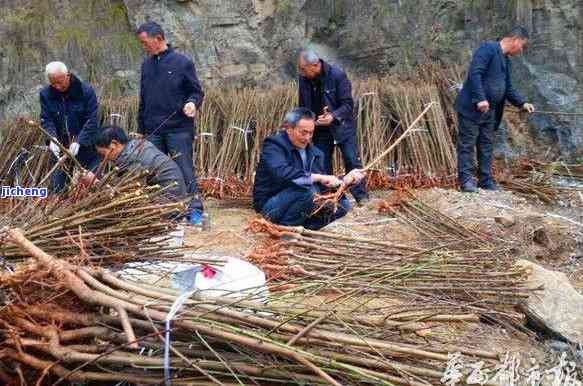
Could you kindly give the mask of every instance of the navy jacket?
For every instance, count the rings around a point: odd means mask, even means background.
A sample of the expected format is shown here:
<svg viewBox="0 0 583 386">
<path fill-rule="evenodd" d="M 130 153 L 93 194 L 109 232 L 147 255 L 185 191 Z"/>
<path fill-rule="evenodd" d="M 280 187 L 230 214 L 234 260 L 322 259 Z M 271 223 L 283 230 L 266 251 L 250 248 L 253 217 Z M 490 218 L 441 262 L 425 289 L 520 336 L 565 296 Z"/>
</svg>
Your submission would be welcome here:
<svg viewBox="0 0 583 386">
<path fill-rule="evenodd" d="M 296 147 L 292 145 L 286 131 L 281 131 L 265 139 L 263 145 L 260 160 L 256 169 L 253 196 L 253 205 L 256 211 L 260 212 L 266 202 L 272 197 L 278 193 L 290 187 L 297 186 L 303 186 L 308 187 L 312 185 L 309 181 L 310 174 L 326 174 L 324 171 L 323 161 L 324 155 L 320 150 L 311 144 L 306 147 L 307 164 L 308 166 L 307 171 L 304 169 L 302 160 L 299 152 Z"/>
<path fill-rule="evenodd" d="M 68 146 L 74 136 L 79 144 L 86 147 L 92 147 L 95 135 L 97 134 L 98 128 L 97 116 L 98 106 L 96 95 L 92 87 L 80 80 L 75 75 L 71 74 L 71 81 L 69 89 L 64 94 L 49 85 L 44 87 L 40 93 L 41 115 L 41 126 L 53 136 L 57 138 L 64 146 Z"/>
<path fill-rule="evenodd" d="M 336 66 L 331 65 L 321 60 L 322 66 L 322 72 L 320 76 L 323 84 L 322 97 L 324 106 L 328 106 L 329 110 L 334 115 L 334 120 L 330 128 L 333 136 L 337 143 L 341 143 L 345 141 L 356 134 L 356 124 L 354 116 L 354 105 L 351 84 L 343 70 Z M 312 104 L 311 85 L 311 81 L 300 76 L 299 81 L 299 106 L 311 109 Z M 316 131 L 321 128 L 316 127 Z"/>
<path fill-rule="evenodd" d="M 461 91 L 456 100 L 455 105 L 456 111 L 464 117 L 475 122 L 480 122 L 489 114 L 495 114 L 496 129 L 501 123 L 505 102 L 509 101 L 513 105 L 520 107 L 526 102 L 513 86 L 511 79 L 511 63 L 509 58 L 503 53 L 499 42 L 485 42 L 474 52 L 466 80 Z M 490 112 L 484 114 L 477 109 L 477 103 L 485 100 L 490 103 Z"/>
<path fill-rule="evenodd" d="M 155 131 L 157 134 L 180 131 L 194 130 L 194 121 L 183 113 L 183 107 L 188 102 L 193 102 L 199 110 L 205 97 L 201 85 L 197 77 L 195 66 L 191 59 L 174 51 L 170 46 L 168 49 L 158 55 L 151 56 L 143 61 L 141 71 L 141 83 L 139 113 L 138 120 L 139 126 L 138 131 L 143 134 L 149 134 Z"/>
</svg>

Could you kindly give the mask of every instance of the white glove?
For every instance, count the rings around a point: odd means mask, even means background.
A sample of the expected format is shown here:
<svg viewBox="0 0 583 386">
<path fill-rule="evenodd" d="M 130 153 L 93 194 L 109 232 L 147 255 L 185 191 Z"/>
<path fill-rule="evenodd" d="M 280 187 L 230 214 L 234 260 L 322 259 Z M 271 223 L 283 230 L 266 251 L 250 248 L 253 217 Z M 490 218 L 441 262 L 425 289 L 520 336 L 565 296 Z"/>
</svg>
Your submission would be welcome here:
<svg viewBox="0 0 583 386">
<path fill-rule="evenodd" d="M 54 142 L 52 140 L 49 144 L 49 148 L 53 154 L 54 154 L 56 158 L 59 158 L 60 156 L 60 150 L 59 146 Z"/>
<path fill-rule="evenodd" d="M 77 156 L 80 147 L 79 143 L 75 142 L 72 142 L 69 147 L 69 151 L 73 156 Z"/>
</svg>

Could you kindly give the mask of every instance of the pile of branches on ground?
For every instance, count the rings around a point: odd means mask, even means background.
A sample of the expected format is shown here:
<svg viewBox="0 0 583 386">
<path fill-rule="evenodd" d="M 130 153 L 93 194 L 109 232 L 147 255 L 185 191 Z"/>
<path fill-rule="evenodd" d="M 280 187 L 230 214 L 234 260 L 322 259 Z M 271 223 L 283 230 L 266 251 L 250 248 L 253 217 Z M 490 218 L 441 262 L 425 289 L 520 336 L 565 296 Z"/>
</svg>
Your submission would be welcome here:
<svg viewBox="0 0 583 386">
<path fill-rule="evenodd" d="M 150 172 L 142 169 L 136 169 L 121 176 L 117 176 L 118 171 L 115 167 L 94 186 L 88 187 L 81 184 L 73 185 L 63 194 L 52 194 L 45 198 L 3 198 L 3 212 L 0 216 L 0 227 L 21 227 L 26 237 L 49 253 L 63 258 L 81 255 L 88 261 L 109 262 L 142 259 L 168 258 L 181 255 L 166 245 L 164 238 L 156 239 L 165 236 L 176 228 L 177 224 L 173 219 L 180 215 L 185 209 L 184 202 L 174 202 L 165 197 L 166 188 L 158 186 L 147 186 L 143 180 Z M 21 249 L 9 244 L 0 244 L 0 255 L 6 260 L 13 262 L 25 260 L 27 256 Z"/>
<path fill-rule="evenodd" d="M 9 124 L 6 123 L 0 130 L 0 186 L 14 186 L 39 187 L 48 185 L 48 179 L 44 180 L 44 176 L 48 173 L 50 168 L 49 160 L 52 155 L 45 143 L 44 137 L 35 124 L 28 119 L 20 118 Z"/>
<path fill-rule="evenodd" d="M 455 170 L 454 144 L 457 124 L 451 106 L 451 85 L 459 81 L 458 71 L 436 65 L 429 65 L 422 68 L 415 74 L 405 79 L 393 76 L 353 81 L 354 95 L 359 144 L 363 163 L 367 164 L 393 143 L 427 104 L 434 102 L 435 106 L 421 122 L 419 130 L 398 146 L 392 155 L 379 169 L 380 173 L 396 178 L 406 175 L 416 179 L 437 179 L 451 176 Z M 195 164 L 202 183 L 201 192 L 209 197 L 223 198 L 232 192 L 236 199 L 242 192 L 249 193 L 264 138 L 280 129 L 285 113 L 297 104 L 297 85 L 292 83 L 268 89 L 249 88 L 211 89 L 206 95 L 196 128 Z M 137 98 L 104 98 L 102 102 L 103 120 L 108 121 L 106 116 L 112 113 L 120 113 L 123 125 L 129 129 L 135 129 L 137 118 Z M 343 169 L 341 160 L 338 154 L 335 160 L 335 168 L 339 174 Z"/>
<path fill-rule="evenodd" d="M 495 173 L 497 180 L 503 188 L 512 191 L 528 196 L 535 197 L 546 204 L 555 204 L 564 197 L 570 194 L 583 192 L 581 185 L 583 178 L 583 164 L 568 164 L 561 162 L 554 162 L 550 163 L 533 160 L 521 159 L 507 171 L 502 171 L 499 167 Z M 562 182 L 561 179 L 574 182 L 570 184 Z"/>
<path fill-rule="evenodd" d="M 453 256 L 442 256 L 439 263 L 420 256 L 430 252 L 409 247 L 381 245 L 374 241 L 348 240 L 321 233 L 305 233 L 264 223 L 256 225 L 281 236 L 281 243 L 291 238 L 295 250 L 290 255 L 306 263 L 305 268 L 315 271 L 307 279 L 297 278 L 288 287 L 272 293 L 267 304 L 258 302 L 254 292 L 243 298 L 207 297 L 203 291 L 191 293 L 171 323 L 167 321 L 180 292 L 166 286 L 129 281 L 98 267 L 85 267 L 48 254 L 25 238 L 19 229 L 4 229 L 4 239 L 31 256 L 38 267 L 32 281 L 15 273 L 1 276 L 1 284 L 21 296 L 0 314 L 0 329 L 2 334 L 0 378 L 6 381 L 35 369 L 38 379 L 53 383 L 98 381 L 109 383 L 125 381 L 142 384 L 157 384 L 171 380 L 173 384 L 222 385 L 246 384 L 265 385 L 316 384 L 345 385 L 430 385 L 439 383 L 451 352 L 458 352 L 468 359 L 480 359 L 492 368 L 499 358 L 498 353 L 458 344 L 457 339 L 447 340 L 441 335 L 433 339 L 431 329 L 443 321 L 458 323 L 475 322 L 481 313 L 510 316 L 499 303 L 511 303 L 526 293 L 518 283 L 524 273 L 514 270 L 499 271 L 502 267 L 483 267 L 481 282 L 475 275 L 476 260 Z M 382 302 L 382 294 L 402 295 L 409 295 L 401 305 Z M 31 287 L 40 282 L 52 284 L 42 297 L 30 295 Z M 348 262 L 345 253 L 350 252 L 370 255 L 367 262 Z M 379 249 L 396 251 L 383 261 Z M 325 250 L 337 248 L 326 256 Z M 464 287 L 457 291 L 452 284 Z"/>
<path fill-rule="evenodd" d="M 492 242 L 476 232 L 461 228 L 447 238 L 441 236 L 455 227 L 448 218 L 435 219 L 433 224 L 440 224 L 445 228 L 429 230 L 425 235 L 425 242 L 418 245 L 408 245 L 329 232 L 307 230 L 301 227 L 287 227 L 274 225 L 262 219 L 253 220 L 249 227 L 251 231 L 268 236 L 265 241 L 248 254 L 247 258 L 267 273 L 271 280 L 284 281 L 287 287 L 311 293 L 310 285 L 314 283 L 325 285 L 330 292 L 342 294 L 352 291 L 368 294 L 384 304 L 387 319 L 401 315 L 415 315 L 416 320 L 431 319 L 433 314 L 445 314 L 463 318 L 463 315 L 476 314 L 516 325 L 522 323 L 522 316 L 513 311 L 512 307 L 528 296 L 524 270 L 515 267 L 507 248 Z"/>
</svg>

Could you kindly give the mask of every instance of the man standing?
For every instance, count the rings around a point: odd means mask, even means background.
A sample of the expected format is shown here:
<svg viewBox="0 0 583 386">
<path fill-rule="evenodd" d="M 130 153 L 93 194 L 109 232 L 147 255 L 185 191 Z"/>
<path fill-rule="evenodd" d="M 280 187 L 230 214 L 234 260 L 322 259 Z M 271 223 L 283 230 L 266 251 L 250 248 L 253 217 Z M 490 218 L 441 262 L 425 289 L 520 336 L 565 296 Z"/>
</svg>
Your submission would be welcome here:
<svg viewBox="0 0 583 386">
<path fill-rule="evenodd" d="M 202 216 L 202 203 L 199 197 L 193 162 L 193 148 L 195 121 L 196 113 L 201 107 L 204 95 L 201 85 L 197 77 L 194 64 L 190 58 L 174 51 L 166 41 L 164 32 L 160 25 L 154 22 L 147 22 L 137 29 L 137 36 L 149 57 L 144 60 L 141 70 L 141 84 L 139 114 L 139 133 L 143 135 L 164 153 L 170 155 L 179 155 L 175 160 L 184 176 L 188 192 L 192 197 L 189 219 L 192 224 L 200 224 Z"/>
<path fill-rule="evenodd" d="M 324 153 L 324 169 L 330 176 L 333 172 L 332 161 L 335 144 L 339 146 L 341 151 L 345 169 L 347 173 L 362 166 L 356 143 L 356 123 L 354 117 L 351 84 L 346 75 L 340 68 L 331 65 L 320 59 L 314 51 L 302 51 L 298 57 L 299 83 L 299 106 L 312 110 L 317 115 L 316 126 L 313 141 L 314 145 Z M 351 193 L 360 205 L 369 199 L 366 188 L 366 181 L 364 180 L 352 188 Z"/>
<path fill-rule="evenodd" d="M 65 64 L 61 62 L 52 62 L 46 65 L 45 73 L 49 84 L 40 91 L 41 119 L 41 125 L 51 136 L 55 138 L 75 156 L 82 166 L 87 169 L 92 170 L 96 168 L 100 161 L 94 147 L 94 138 L 98 132 L 97 112 L 98 106 L 96 95 L 93 89 L 90 85 L 83 82 L 76 76 L 69 72 Z M 53 173 L 51 181 L 51 190 L 55 192 L 62 192 L 67 182 L 67 175 L 63 170 L 59 169 Z M 56 163 L 60 156 L 60 148 L 51 140 L 49 147 L 54 156 L 50 162 Z"/>
<path fill-rule="evenodd" d="M 348 186 L 361 181 L 365 177 L 357 168 L 341 179 L 324 173 L 324 154 L 310 143 L 314 132 L 315 125 L 314 114 L 307 108 L 297 108 L 286 114 L 285 125 L 286 129 L 266 138 L 263 144 L 260 160 L 256 172 L 253 194 L 253 204 L 256 211 L 274 223 L 284 225 L 297 226 L 301 225 L 308 229 L 317 230 L 345 215 L 350 209 L 350 202 L 343 196 L 336 211 L 331 208 L 324 208 L 316 214 L 312 215 L 316 210 L 315 194 L 344 184 Z"/>
<path fill-rule="evenodd" d="M 457 145 L 458 167 L 458 178 L 461 192 L 476 192 L 477 188 L 474 178 L 475 173 L 474 164 L 474 151 L 477 146 L 479 174 L 479 187 L 488 190 L 499 190 L 492 176 L 493 147 L 494 135 L 501 122 L 506 101 L 531 113 L 535 110 L 533 105 L 526 102 L 513 86 L 511 79 L 511 64 L 509 57 L 521 54 L 528 42 L 528 31 L 522 27 L 516 27 L 499 42 L 485 42 L 474 52 L 466 80 L 461 91 L 456 100 L 455 106 L 459 119 L 459 129 Z"/>
</svg>

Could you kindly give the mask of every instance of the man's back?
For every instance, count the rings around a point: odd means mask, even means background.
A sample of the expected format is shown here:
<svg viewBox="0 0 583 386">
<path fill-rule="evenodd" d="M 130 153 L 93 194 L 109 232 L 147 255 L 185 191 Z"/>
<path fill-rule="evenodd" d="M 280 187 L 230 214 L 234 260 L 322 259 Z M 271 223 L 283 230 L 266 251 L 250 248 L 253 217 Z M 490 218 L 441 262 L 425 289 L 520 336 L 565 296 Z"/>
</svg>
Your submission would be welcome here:
<svg viewBox="0 0 583 386">
<path fill-rule="evenodd" d="M 115 162 L 118 167 L 123 170 L 133 167 L 137 165 L 152 172 L 152 176 L 149 178 L 148 183 L 153 184 L 158 184 L 162 186 L 168 186 L 176 181 L 176 187 L 172 189 L 172 193 L 176 198 L 181 199 L 185 197 L 187 192 L 184 177 L 179 167 L 171 158 L 160 151 L 150 142 L 146 140 L 132 140 L 127 143 Z"/>
</svg>

